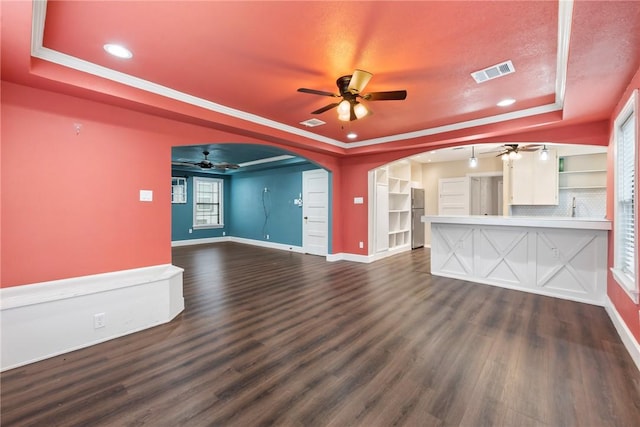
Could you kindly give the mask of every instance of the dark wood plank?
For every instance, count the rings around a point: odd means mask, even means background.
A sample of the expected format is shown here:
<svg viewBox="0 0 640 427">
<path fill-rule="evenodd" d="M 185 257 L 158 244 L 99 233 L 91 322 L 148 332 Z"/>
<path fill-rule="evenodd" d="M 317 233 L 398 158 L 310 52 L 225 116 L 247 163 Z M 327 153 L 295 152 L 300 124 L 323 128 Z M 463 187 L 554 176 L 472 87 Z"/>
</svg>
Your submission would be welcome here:
<svg viewBox="0 0 640 427">
<path fill-rule="evenodd" d="M 204 426 L 385 426 L 390 425 L 469 426 L 547 426 L 570 425 L 626 426 L 640 425 L 640 376 L 602 308 L 429 275 L 429 249 L 414 250 L 370 264 L 341 262 L 329 263 L 322 258 L 231 243 L 174 248 L 174 263 L 184 268 L 185 311 L 171 323 L 0 374 L 2 426 L 54 425 L 67 426 Z"/>
</svg>

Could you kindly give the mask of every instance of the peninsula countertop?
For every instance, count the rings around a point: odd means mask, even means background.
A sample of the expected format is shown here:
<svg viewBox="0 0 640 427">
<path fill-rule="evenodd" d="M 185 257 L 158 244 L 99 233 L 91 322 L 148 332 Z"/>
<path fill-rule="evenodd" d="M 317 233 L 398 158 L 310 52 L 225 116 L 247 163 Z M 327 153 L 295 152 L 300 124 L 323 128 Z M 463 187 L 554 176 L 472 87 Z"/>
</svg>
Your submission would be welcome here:
<svg viewBox="0 0 640 427">
<path fill-rule="evenodd" d="M 551 217 L 504 216 L 477 215 L 457 216 L 426 215 L 421 217 L 421 221 L 427 223 L 473 225 L 522 227 L 553 228 L 576 229 L 607 230 L 611 230 L 611 220 L 600 218 L 566 217 L 555 216 Z"/>
</svg>

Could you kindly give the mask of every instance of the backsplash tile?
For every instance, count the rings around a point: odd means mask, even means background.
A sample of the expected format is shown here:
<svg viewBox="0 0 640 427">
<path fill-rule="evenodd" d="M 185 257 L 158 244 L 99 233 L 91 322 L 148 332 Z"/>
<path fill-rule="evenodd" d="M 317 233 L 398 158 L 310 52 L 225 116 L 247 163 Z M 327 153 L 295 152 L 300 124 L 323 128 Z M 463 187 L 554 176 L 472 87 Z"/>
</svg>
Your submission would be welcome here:
<svg viewBox="0 0 640 427">
<path fill-rule="evenodd" d="M 604 218 L 606 214 L 606 189 L 563 189 L 559 190 L 559 202 L 558 206 L 520 205 L 511 206 L 511 214 L 514 216 L 557 216 L 566 217 L 571 216 L 573 196 L 576 200 L 576 217 L 587 218 Z"/>
</svg>

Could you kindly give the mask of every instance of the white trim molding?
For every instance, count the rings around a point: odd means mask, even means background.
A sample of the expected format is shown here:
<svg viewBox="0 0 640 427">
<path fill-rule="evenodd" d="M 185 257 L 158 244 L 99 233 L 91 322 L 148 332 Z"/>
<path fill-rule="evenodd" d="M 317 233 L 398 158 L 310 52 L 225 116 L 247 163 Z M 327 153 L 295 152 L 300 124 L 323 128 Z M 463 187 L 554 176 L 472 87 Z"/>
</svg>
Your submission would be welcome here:
<svg viewBox="0 0 640 427">
<path fill-rule="evenodd" d="M 604 307 L 612 321 L 614 326 L 624 345 L 634 362 L 638 370 L 640 371 L 640 344 L 638 343 L 626 324 L 616 309 L 612 301 L 607 297 Z"/>
<path fill-rule="evenodd" d="M 169 264 L 147 267 L 31 284 L 0 289 L 1 371 L 14 368 L 106 341 L 169 322 L 184 310 L 183 285 L 183 269 Z M 96 315 L 101 317 L 101 322 L 97 322 Z"/>
<path fill-rule="evenodd" d="M 344 261 L 364 263 L 370 263 L 378 259 L 372 255 L 363 255 L 347 253 L 337 253 L 335 254 L 331 254 L 327 255 L 326 260 L 329 262 Z"/>
<path fill-rule="evenodd" d="M 177 240 L 171 242 L 171 246 L 174 247 L 189 246 L 194 245 L 216 243 L 230 241 L 231 238 L 227 236 L 222 237 L 200 238 L 195 239 Z"/>
<path fill-rule="evenodd" d="M 291 245 L 266 241 L 257 240 L 237 237 L 229 237 L 229 241 L 256 246 L 287 251 L 299 253 L 304 253 L 302 246 Z"/>
<path fill-rule="evenodd" d="M 244 238 L 231 236 L 225 236 L 221 237 L 218 237 L 172 241 L 172 247 L 189 246 L 194 245 L 215 243 L 228 242 L 233 242 L 274 249 L 282 250 L 299 253 L 304 253 L 304 249 L 300 246 L 285 244 L 268 241 L 264 241 Z"/>
</svg>

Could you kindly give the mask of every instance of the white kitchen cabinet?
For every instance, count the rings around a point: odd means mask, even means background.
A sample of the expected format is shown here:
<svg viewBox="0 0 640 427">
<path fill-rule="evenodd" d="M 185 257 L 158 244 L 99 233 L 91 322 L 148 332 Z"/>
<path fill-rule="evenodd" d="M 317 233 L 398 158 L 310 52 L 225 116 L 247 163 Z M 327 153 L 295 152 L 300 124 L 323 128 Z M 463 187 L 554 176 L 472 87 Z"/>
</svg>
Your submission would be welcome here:
<svg viewBox="0 0 640 427">
<path fill-rule="evenodd" d="M 509 182 L 507 190 L 507 199 L 510 205 L 558 205 L 558 158 L 557 153 L 554 149 L 549 149 L 549 155 L 547 160 L 541 160 L 538 151 L 532 152 L 520 152 L 521 158 L 508 161 L 506 167 L 506 171 L 509 176 Z"/>
</svg>

